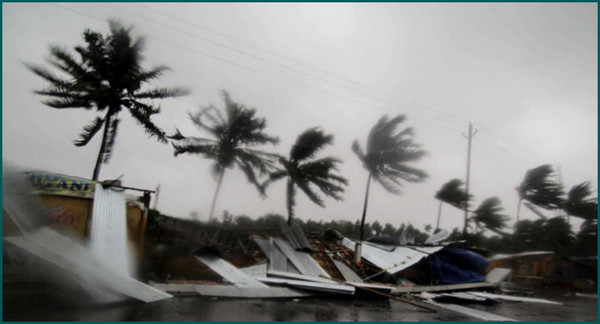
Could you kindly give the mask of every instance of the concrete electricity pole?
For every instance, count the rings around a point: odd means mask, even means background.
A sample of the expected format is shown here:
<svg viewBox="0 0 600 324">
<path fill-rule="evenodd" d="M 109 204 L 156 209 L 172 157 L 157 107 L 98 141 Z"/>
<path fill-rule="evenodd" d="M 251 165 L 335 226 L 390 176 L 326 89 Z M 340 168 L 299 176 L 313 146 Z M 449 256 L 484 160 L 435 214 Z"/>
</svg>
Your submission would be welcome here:
<svg viewBox="0 0 600 324">
<path fill-rule="evenodd" d="M 472 139 L 477 132 L 477 130 L 473 131 L 472 123 L 469 123 L 469 128 L 468 135 L 462 134 L 462 136 L 468 139 L 467 163 L 466 176 L 466 192 L 468 198 L 469 192 L 470 170 L 470 166 L 471 148 Z M 466 238 L 467 230 L 468 208 L 468 202 L 464 209 L 464 217 L 463 238 L 467 239 Z"/>
</svg>

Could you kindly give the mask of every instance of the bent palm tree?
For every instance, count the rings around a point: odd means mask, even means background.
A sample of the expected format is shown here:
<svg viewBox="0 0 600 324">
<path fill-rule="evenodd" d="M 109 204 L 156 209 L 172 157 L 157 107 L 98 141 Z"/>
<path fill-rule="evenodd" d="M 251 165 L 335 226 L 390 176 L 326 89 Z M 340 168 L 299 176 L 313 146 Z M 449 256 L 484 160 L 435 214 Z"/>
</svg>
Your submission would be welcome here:
<svg viewBox="0 0 600 324">
<path fill-rule="evenodd" d="M 315 192 L 314 187 L 318 188 L 322 193 L 337 200 L 342 200 L 340 194 L 344 192 L 344 187 L 347 183 L 346 179 L 333 173 L 337 170 L 337 166 L 341 161 L 332 157 L 328 157 L 319 159 L 313 159 L 318 151 L 322 149 L 325 145 L 332 144 L 333 140 L 333 135 L 326 135 L 320 128 L 315 127 L 307 130 L 300 134 L 296 140 L 290 151 L 289 158 L 280 157 L 279 160 L 284 169 L 273 172 L 265 183 L 265 186 L 270 183 L 287 177 L 287 201 L 286 205 L 288 213 L 288 225 L 291 225 L 295 203 L 296 187 L 300 188 L 312 202 L 324 208 L 323 200 Z"/>
<path fill-rule="evenodd" d="M 395 194 L 400 194 L 399 188 L 402 184 L 401 180 L 409 182 L 420 182 L 426 178 L 427 174 L 423 171 L 408 165 L 408 163 L 414 162 L 419 160 L 427 153 L 420 146 L 413 141 L 413 129 L 409 127 L 397 132 L 395 131 L 399 125 L 406 120 L 406 115 L 400 115 L 390 120 L 385 114 L 371 130 L 367 139 L 366 154 L 361 148 L 357 140 L 355 140 L 351 148 L 362 162 L 364 167 L 369 173 L 367 181 L 360 231 L 360 240 L 364 240 L 364 224 L 366 216 L 370 183 L 373 179 L 382 185 L 386 191 Z"/>
<path fill-rule="evenodd" d="M 84 32 L 85 46 L 75 46 L 78 58 L 59 46 L 52 46 L 50 50 L 51 58 L 48 62 L 67 77 L 58 76 L 43 67 L 26 64 L 29 70 L 49 82 L 48 88 L 34 93 L 51 97 L 44 104 L 56 109 L 73 108 L 95 109 L 99 114 L 91 123 L 84 127 L 79 139 L 73 142 L 77 146 L 86 146 L 102 128 L 103 132 L 100 148 L 94 169 L 92 179 L 97 181 L 102 163 L 108 163 L 114 145 L 119 123 L 118 114 L 122 109 L 126 109 L 136 121 L 142 125 L 147 133 L 162 142 L 167 143 L 166 134 L 151 121 L 151 116 L 160 112 L 160 107 L 146 100 L 161 99 L 183 95 L 188 91 L 178 88 L 170 88 L 142 89 L 144 84 L 160 76 L 168 68 L 161 66 L 146 70 L 141 67 L 143 46 L 143 38 L 133 39 L 130 34 L 131 28 L 126 28 L 116 21 L 109 21 L 110 34 L 106 36 L 90 30 Z"/>
<path fill-rule="evenodd" d="M 189 113 L 191 121 L 201 130 L 205 131 L 213 138 L 199 137 L 184 137 L 178 129 L 171 137 L 175 156 L 185 153 L 194 154 L 199 154 L 214 161 L 212 172 L 218 182 L 211 205 L 209 219 L 212 219 L 214 209 L 223 178 L 226 169 L 237 166 L 245 175 L 248 181 L 257 188 L 261 196 L 265 196 L 263 188 L 259 182 L 256 172 L 260 175 L 267 175 L 273 168 L 273 159 L 278 157 L 274 154 L 268 153 L 252 148 L 259 145 L 278 143 L 278 138 L 267 135 L 262 131 L 266 128 L 266 122 L 264 118 L 256 117 L 256 110 L 232 101 L 228 93 L 223 90 L 222 94 L 225 104 L 225 113 L 224 117 L 212 104 L 195 114 Z"/>
<path fill-rule="evenodd" d="M 563 189 L 561 185 L 551 180 L 554 172 L 551 165 L 542 165 L 532 169 L 528 170 L 522 183 L 516 188 L 518 192 L 519 198 L 517 217 L 517 222 L 519 221 L 520 215 L 520 210 L 521 202 L 524 200 L 528 201 L 537 206 L 546 209 L 557 209 L 561 207 L 562 201 Z"/>
<path fill-rule="evenodd" d="M 479 227 L 483 227 L 493 232 L 501 235 L 506 236 L 507 234 L 501 231 L 503 229 L 507 227 L 507 223 L 510 218 L 506 215 L 500 214 L 503 209 L 501 206 L 501 201 L 496 197 L 492 197 L 483 201 L 480 205 L 474 212 L 471 218 L 477 225 Z"/>
<path fill-rule="evenodd" d="M 435 198 L 440 201 L 437 220 L 435 231 L 439 230 L 439 225 L 441 214 L 442 207 L 442 203 L 447 203 L 459 209 L 465 209 L 468 205 L 468 201 L 473 197 L 469 194 L 467 194 L 465 189 L 461 188 L 464 183 L 461 179 L 452 179 L 443 185 L 440 190 L 436 193 Z"/>
</svg>

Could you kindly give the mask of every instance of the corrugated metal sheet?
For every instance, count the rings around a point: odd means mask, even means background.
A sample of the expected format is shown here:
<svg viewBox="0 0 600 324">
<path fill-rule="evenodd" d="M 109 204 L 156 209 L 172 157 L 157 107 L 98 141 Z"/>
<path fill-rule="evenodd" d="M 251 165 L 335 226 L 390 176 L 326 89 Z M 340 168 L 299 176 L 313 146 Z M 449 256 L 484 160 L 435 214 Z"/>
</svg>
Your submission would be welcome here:
<svg viewBox="0 0 600 324">
<path fill-rule="evenodd" d="M 304 234 L 303 230 L 296 224 L 293 224 L 291 227 L 284 223 L 281 227 L 283 233 L 290 244 L 294 249 L 299 250 L 310 252 L 314 252 L 314 249 Z"/>
<path fill-rule="evenodd" d="M 320 277 L 331 278 L 331 276 L 324 270 L 320 266 L 308 253 L 301 251 L 296 251 L 292 248 L 288 242 L 276 238 L 272 238 L 276 245 L 285 255 L 291 262 L 300 272 L 302 274 L 316 277 Z"/>
<path fill-rule="evenodd" d="M 355 288 L 350 286 L 340 284 L 335 282 L 331 283 L 318 282 L 312 281 L 290 279 L 274 278 L 258 278 L 262 282 L 274 284 L 282 284 L 290 286 L 296 288 L 314 291 L 347 295 L 353 295 L 355 291 Z"/>
<path fill-rule="evenodd" d="M 448 231 L 444 229 L 441 229 L 438 233 L 434 234 L 428 238 L 425 242 L 425 244 L 435 244 L 440 242 L 448 238 L 450 235 Z"/>
<path fill-rule="evenodd" d="M 252 277 L 241 271 L 215 254 L 210 252 L 195 252 L 195 257 L 225 279 L 237 286 L 244 287 L 268 287 Z"/>
<path fill-rule="evenodd" d="M 132 260 L 127 241 L 127 227 L 125 195 L 123 189 L 105 188 L 99 184 L 95 188 L 91 229 L 89 246 L 92 254 L 99 259 L 106 265 L 123 274 L 129 276 L 132 272 Z"/>
<path fill-rule="evenodd" d="M 547 304 L 562 305 L 562 303 L 548 300 L 544 299 L 533 298 L 517 296 L 504 295 L 487 293 L 483 292 L 467 292 L 470 294 L 481 297 L 485 298 L 500 299 L 507 300 L 524 302 L 539 303 Z"/>
<path fill-rule="evenodd" d="M 373 243 L 371 243 L 362 245 L 362 257 L 374 265 L 391 274 L 393 274 L 403 270 L 417 263 L 423 258 L 444 248 L 443 246 L 427 247 L 422 247 L 414 248 L 402 246 L 395 247 L 394 251 L 389 251 L 389 247 L 385 246 L 381 248 L 375 247 Z M 347 238 L 342 238 L 342 245 L 349 249 L 354 250 L 355 242 Z"/>
<path fill-rule="evenodd" d="M 300 274 L 300 271 L 292 264 L 278 247 L 274 243 L 271 239 L 267 240 L 262 239 L 255 237 L 251 239 L 253 239 L 266 256 L 269 261 L 267 269 L 274 271 L 282 271 Z"/>
<path fill-rule="evenodd" d="M 357 283 L 362 283 L 363 281 L 361 277 L 352 270 L 349 266 L 342 262 L 334 259 L 330 254 L 329 256 L 330 258 L 336 267 L 340 272 L 346 281 Z"/>
<path fill-rule="evenodd" d="M 196 285 L 195 288 L 197 293 L 201 295 L 219 297 L 242 298 L 287 298 L 308 297 L 315 294 L 311 293 L 282 287 L 244 287 L 228 286 L 206 285 Z"/>
</svg>

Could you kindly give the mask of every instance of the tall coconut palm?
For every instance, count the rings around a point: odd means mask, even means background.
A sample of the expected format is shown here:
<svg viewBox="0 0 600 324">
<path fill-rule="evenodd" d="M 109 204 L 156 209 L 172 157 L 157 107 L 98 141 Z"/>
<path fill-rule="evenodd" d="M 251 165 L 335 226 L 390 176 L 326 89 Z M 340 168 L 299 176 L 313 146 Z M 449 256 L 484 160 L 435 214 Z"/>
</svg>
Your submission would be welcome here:
<svg viewBox="0 0 600 324">
<path fill-rule="evenodd" d="M 160 112 L 160 107 L 150 100 L 161 99 L 183 95 L 188 91 L 178 88 L 160 88 L 148 89 L 143 86 L 159 76 L 168 68 L 160 66 L 147 70 L 141 67 L 144 38 L 134 38 L 130 35 L 132 27 L 126 28 L 116 21 L 109 21 L 110 33 L 105 36 L 98 32 L 85 30 L 83 34 L 85 45 L 74 47 L 76 55 L 59 46 L 51 46 L 49 64 L 63 75 L 57 75 L 44 67 L 26 64 L 29 70 L 49 82 L 48 88 L 34 92 L 49 97 L 43 104 L 57 109 L 76 108 L 95 109 L 99 114 L 83 130 L 78 140 L 74 141 L 75 146 L 86 146 L 101 129 L 103 134 L 92 177 L 93 181 L 98 179 L 102 164 L 109 161 L 117 135 L 119 122 L 118 115 L 122 109 L 126 109 L 148 134 L 155 137 L 162 142 L 167 143 L 166 134 L 151 121 L 151 116 Z"/>
<path fill-rule="evenodd" d="M 525 200 L 539 207 L 546 209 L 556 209 L 561 208 L 563 191 L 562 185 L 552 180 L 554 176 L 554 172 L 551 165 L 542 165 L 535 168 L 528 170 L 523 181 L 517 188 L 519 199 L 517 218 L 518 223 L 520 216 L 520 210 L 521 202 Z"/>
<path fill-rule="evenodd" d="M 225 171 L 236 166 L 244 173 L 248 181 L 256 187 L 260 194 L 264 197 L 264 190 L 257 177 L 267 175 L 274 167 L 274 159 L 278 156 L 253 148 L 260 145 L 278 143 L 277 137 L 267 135 L 263 131 L 266 127 L 266 120 L 256 116 L 256 109 L 247 107 L 232 100 L 225 90 L 221 92 L 225 105 L 224 115 L 215 107 L 211 105 L 194 114 L 189 113 L 190 120 L 202 131 L 206 132 L 210 137 L 186 137 L 178 130 L 171 137 L 175 156 L 185 153 L 192 154 L 199 154 L 205 158 L 213 160 L 212 174 L 217 180 L 217 187 L 214 194 L 208 219 L 212 219 L 215 206 Z"/>
<path fill-rule="evenodd" d="M 439 228 L 439 224 L 441 216 L 442 207 L 442 203 L 446 203 L 459 209 L 464 210 L 468 205 L 468 203 L 472 196 L 466 193 L 466 190 L 462 187 L 464 183 L 461 179 L 452 179 L 443 185 L 440 190 L 436 193 L 435 198 L 440 201 L 439 205 L 437 221 L 435 230 L 437 231 Z"/>
<path fill-rule="evenodd" d="M 478 227 L 483 227 L 498 234 L 503 235 L 508 235 L 501 230 L 507 227 L 507 223 L 510 217 L 499 213 L 504 210 L 501 206 L 501 201 L 496 197 L 492 197 L 484 200 L 474 212 L 471 220 L 475 222 Z"/>
<path fill-rule="evenodd" d="M 420 182 L 428 176 L 425 172 L 409 165 L 409 163 L 415 162 L 421 159 L 426 153 L 419 144 L 414 142 L 414 133 L 413 128 L 409 127 L 396 132 L 398 126 L 406 120 L 406 116 L 402 114 L 391 119 L 385 114 L 370 131 L 367 141 L 366 152 L 364 152 L 356 139 L 351 147 L 354 152 L 362 162 L 364 167 L 368 171 L 368 175 L 361 223 L 360 240 L 364 240 L 364 223 L 366 217 L 370 184 L 372 179 L 381 184 L 386 191 L 395 194 L 399 194 L 402 181 L 413 182 Z"/>
<path fill-rule="evenodd" d="M 324 208 L 324 203 L 321 197 L 316 193 L 314 189 L 318 189 L 324 194 L 337 200 L 342 200 L 341 194 L 344 192 L 344 186 L 348 184 L 346 179 L 333 173 L 337 170 L 337 166 L 341 161 L 332 157 L 327 157 L 318 159 L 314 159 L 315 155 L 328 144 L 332 144 L 333 140 L 333 135 L 327 135 L 320 129 L 316 127 L 307 130 L 298 136 L 289 153 L 289 158 L 280 157 L 279 161 L 283 169 L 271 173 L 270 178 L 265 182 L 265 186 L 272 182 L 285 178 L 287 178 L 287 200 L 286 205 L 288 213 L 288 225 L 291 225 L 294 214 L 296 187 L 303 191 L 311 201 Z"/>
</svg>

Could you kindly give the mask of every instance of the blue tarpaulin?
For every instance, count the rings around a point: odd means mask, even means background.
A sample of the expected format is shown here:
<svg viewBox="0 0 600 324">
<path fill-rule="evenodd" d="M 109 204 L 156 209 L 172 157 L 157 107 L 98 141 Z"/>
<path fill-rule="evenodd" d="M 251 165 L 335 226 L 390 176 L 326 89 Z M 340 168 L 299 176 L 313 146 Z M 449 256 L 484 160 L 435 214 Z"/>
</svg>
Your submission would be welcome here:
<svg viewBox="0 0 600 324">
<path fill-rule="evenodd" d="M 433 277 L 440 283 L 450 284 L 481 282 L 485 281 L 484 274 L 488 264 L 487 259 L 480 255 L 471 251 L 457 248 L 451 248 L 447 247 L 437 253 L 430 256 Z"/>
</svg>

